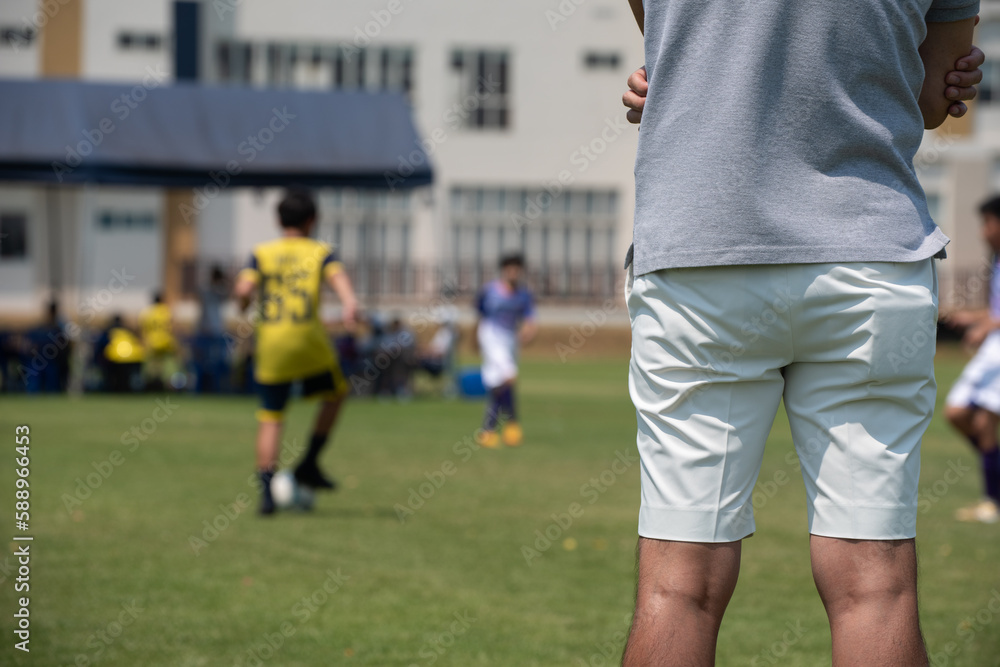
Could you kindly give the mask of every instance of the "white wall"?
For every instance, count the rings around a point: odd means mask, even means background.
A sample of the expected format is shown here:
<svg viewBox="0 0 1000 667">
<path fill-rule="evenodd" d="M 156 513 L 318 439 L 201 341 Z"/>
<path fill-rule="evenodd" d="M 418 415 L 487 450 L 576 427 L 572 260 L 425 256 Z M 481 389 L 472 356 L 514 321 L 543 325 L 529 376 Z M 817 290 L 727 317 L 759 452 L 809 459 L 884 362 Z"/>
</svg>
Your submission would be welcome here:
<svg viewBox="0 0 1000 667">
<path fill-rule="evenodd" d="M 150 71 L 158 73 L 158 78 L 172 78 L 172 0 L 82 0 L 84 4 L 83 31 L 83 78 L 100 81 L 117 81 L 138 82 Z M 161 47 L 157 50 L 132 49 L 126 50 L 118 47 L 118 34 L 124 30 L 156 33 L 162 36 Z"/>
<path fill-rule="evenodd" d="M 34 30 L 35 36 L 30 44 L 0 45 L 0 77 L 30 78 L 38 76 L 40 61 L 40 45 L 39 30 L 48 20 L 47 14 L 39 11 L 37 0 L 3 0 L 0 4 L 0 27 L 26 29 Z"/>
</svg>

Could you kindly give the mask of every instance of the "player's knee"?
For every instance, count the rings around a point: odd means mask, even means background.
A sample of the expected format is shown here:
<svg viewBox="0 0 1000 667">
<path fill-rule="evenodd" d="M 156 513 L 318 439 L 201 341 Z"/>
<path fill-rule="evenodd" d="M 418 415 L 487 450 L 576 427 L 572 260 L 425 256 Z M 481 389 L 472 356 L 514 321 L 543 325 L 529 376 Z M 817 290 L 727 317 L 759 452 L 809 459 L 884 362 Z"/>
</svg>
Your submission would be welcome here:
<svg viewBox="0 0 1000 667">
<path fill-rule="evenodd" d="M 916 578 L 904 569 L 877 567 L 865 568 L 865 572 L 840 578 L 837 586 L 823 592 L 828 605 L 845 612 L 858 609 L 885 606 L 893 606 L 904 600 L 916 599 Z"/>
<path fill-rule="evenodd" d="M 683 580 L 685 581 L 656 582 L 649 585 L 645 596 L 641 596 L 650 608 L 659 609 L 666 607 L 683 609 L 715 615 L 721 614 L 720 607 L 723 611 L 729 595 L 724 596 L 713 592 L 714 588 L 707 583 L 693 580 Z"/>
</svg>

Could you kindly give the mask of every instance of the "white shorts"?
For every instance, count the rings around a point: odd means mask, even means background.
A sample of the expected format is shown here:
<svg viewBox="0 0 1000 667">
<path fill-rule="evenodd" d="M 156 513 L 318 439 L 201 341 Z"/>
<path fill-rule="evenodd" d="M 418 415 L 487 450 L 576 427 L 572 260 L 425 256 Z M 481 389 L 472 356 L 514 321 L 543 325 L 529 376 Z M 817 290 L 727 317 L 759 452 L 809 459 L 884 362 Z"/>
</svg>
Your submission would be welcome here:
<svg viewBox="0 0 1000 667">
<path fill-rule="evenodd" d="M 625 287 L 633 334 L 629 387 L 637 412 L 641 478 L 639 534 L 647 538 L 697 542 L 731 542 L 755 532 L 751 497 L 760 469 L 765 443 L 783 396 L 807 493 L 809 531 L 815 535 L 855 539 L 902 539 L 915 537 L 920 441 L 932 415 L 936 393 L 933 369 L 937 312 L 937 276 L 932 260 L 910 263 L 768 265 L 672 269 L 633 277 L 631 265 Z"/>
<path fill-rule="evenodd" d="M 973 358 L 966 366 L 947 396 L 946 405 L 963 408 L 976 407 L 984 409 L 995 414 L 1000 414 L 1000 332 L 994 332 L 987 337 Z"/>
<path fill-rule="evenodd" d="M 496 388 L 517 377 L 517 334 L 496 326 L 485 320 L 480 323 L 477 333 L 482 359 L 481 373 L 484 386 L 488 389 Z"/>
</svg>

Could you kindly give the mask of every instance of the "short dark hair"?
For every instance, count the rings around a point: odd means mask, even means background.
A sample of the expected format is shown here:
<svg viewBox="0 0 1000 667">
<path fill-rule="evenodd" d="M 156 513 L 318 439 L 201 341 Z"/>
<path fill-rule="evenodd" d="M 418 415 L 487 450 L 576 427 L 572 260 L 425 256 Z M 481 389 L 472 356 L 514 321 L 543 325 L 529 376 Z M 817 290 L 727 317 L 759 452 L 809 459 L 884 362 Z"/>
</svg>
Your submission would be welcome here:
<svg viewBox="0 0 1000 667">
<path fill-rule="evenodd" d="M 508 266 L 513 266 L 524 267 L 524 256 L 519 252 L 509 252 L 501 256 L 499 264 L 500 268 L 504 268 Z"/>
<path fill-rule="evenodd" d="M 284 228 L 291 228 L 304 229 L 308 223 L 316 218 L 317 211 L 315 202 L 312 196 L 308 191 L 299 189 L 291 189 L 286 192 L 277 209 L 280 225 Z"/>
<path fill-rule="evenodd" d="M 980 206 L 979 211 L 981 215 L 991 215 L 1000 220 L 1000 195 L 997 195 L 983 202 Z"/>
<path fill-rule="evenodd" d="M 152 302 L 155 304 L 159 304 L 163 302 L 163 297 L 161 292 L 157 290 L 157 291 L 152 292 Z"/>
</svg>

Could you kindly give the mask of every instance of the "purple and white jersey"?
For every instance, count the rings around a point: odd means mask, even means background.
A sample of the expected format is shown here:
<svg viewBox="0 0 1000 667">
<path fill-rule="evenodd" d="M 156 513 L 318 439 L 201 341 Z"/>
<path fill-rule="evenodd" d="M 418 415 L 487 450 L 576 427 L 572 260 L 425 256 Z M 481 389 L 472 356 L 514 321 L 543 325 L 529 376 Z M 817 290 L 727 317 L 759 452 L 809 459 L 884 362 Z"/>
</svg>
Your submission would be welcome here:
<svg viewBox="0 0 1000 667">
<path fill-rule="evenodd" d="M 477 299 L 477 309 L 483 321 L 489 323 L 494 327 L 515 334 L 521 322 L 534 317 L 534 301 L 531 293 L 526 287 L 519 287 L 515 290 L 511 289 L 507 283 L 501 280 L 494 280 L 485 285 L 480 292 Z"/>
</svg>

